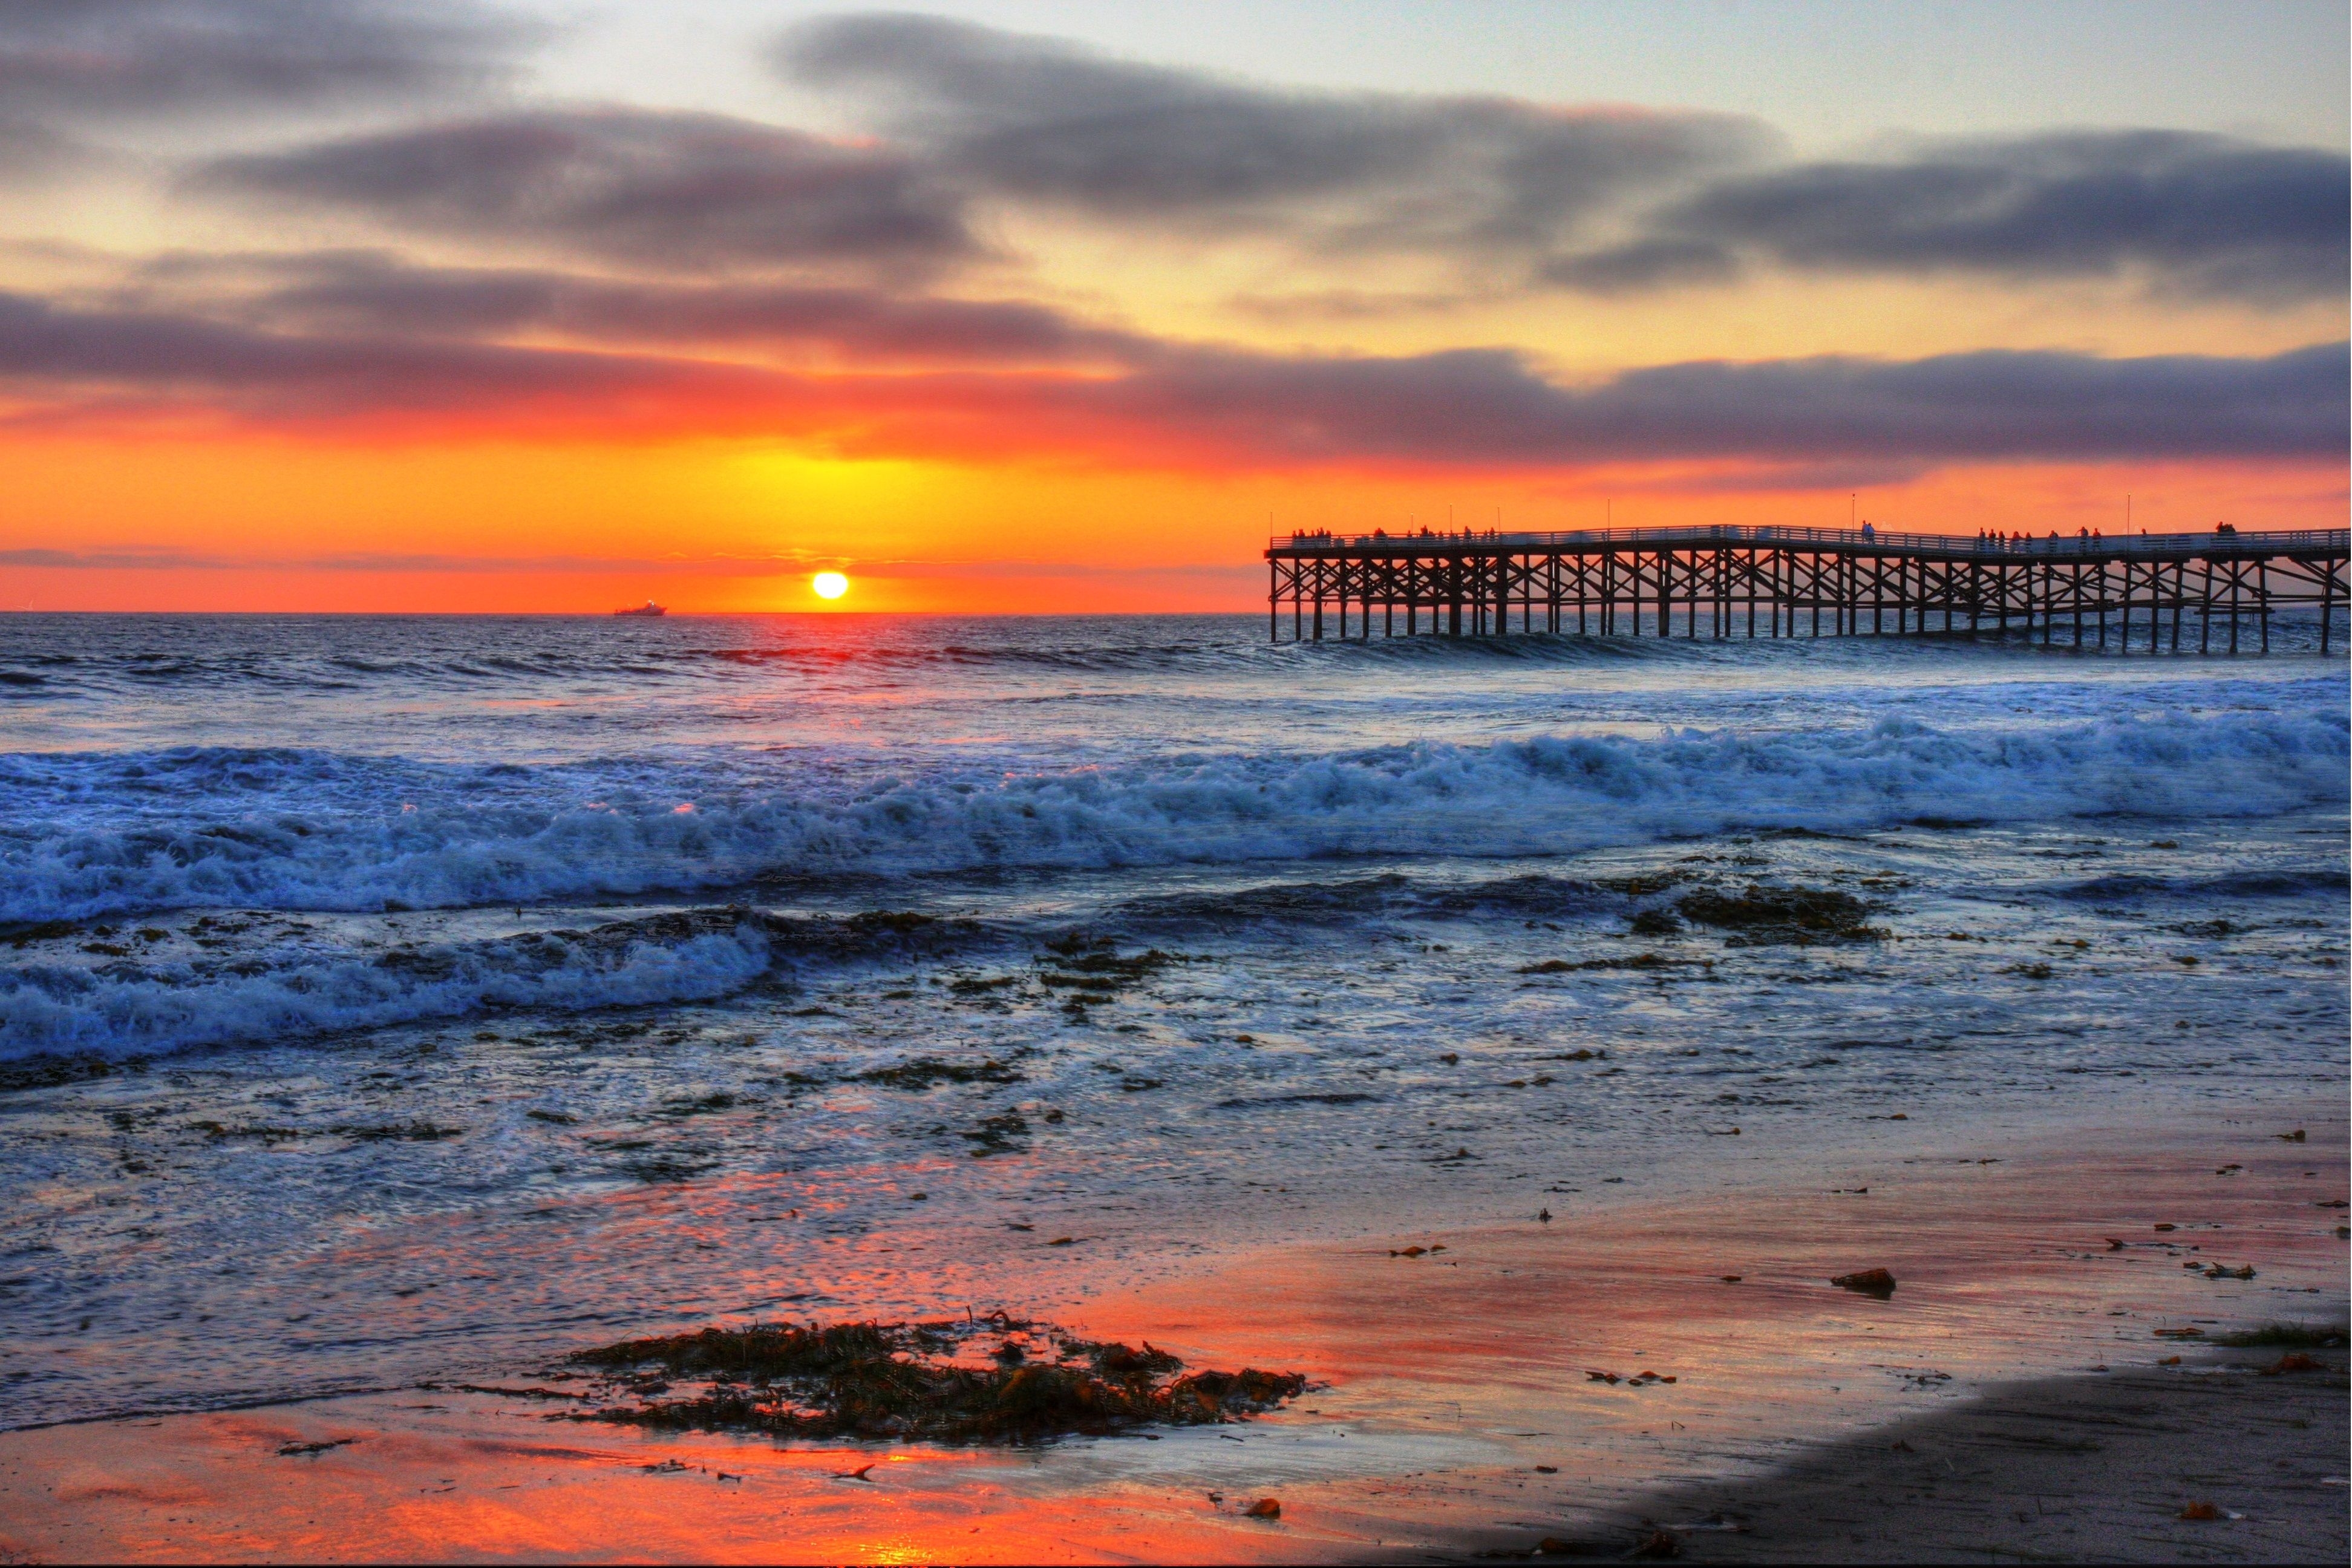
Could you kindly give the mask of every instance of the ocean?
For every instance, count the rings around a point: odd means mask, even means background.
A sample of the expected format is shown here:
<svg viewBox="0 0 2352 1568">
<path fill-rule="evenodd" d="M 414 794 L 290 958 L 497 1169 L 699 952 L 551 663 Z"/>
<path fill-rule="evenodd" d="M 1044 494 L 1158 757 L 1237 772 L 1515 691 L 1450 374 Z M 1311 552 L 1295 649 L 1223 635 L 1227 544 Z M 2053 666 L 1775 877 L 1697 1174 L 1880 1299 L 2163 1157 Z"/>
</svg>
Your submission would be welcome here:
<svg viewBox="0 0 2352 1568">
<path fill-rule="evenodd" d="M 21 615 L 0 620 L 0 1426 L 233 1405 L 505 1373 L 570 1348 L 677 1323 L 1047 1307 L 1284 1236 L 1345 1237 L 1672 1192 L 1781 1130 L 1990 1110 L 2053 1124 L 2151 1095 L 2210 1101 L 2346 1084 L 2347 678 L 2309 622 L 2279 622 L 2268 658 L 2130 657 L 1990 638 L 1383 640 L 1270 646 L 1260 617 L 320 617 Z"/>
</svg>

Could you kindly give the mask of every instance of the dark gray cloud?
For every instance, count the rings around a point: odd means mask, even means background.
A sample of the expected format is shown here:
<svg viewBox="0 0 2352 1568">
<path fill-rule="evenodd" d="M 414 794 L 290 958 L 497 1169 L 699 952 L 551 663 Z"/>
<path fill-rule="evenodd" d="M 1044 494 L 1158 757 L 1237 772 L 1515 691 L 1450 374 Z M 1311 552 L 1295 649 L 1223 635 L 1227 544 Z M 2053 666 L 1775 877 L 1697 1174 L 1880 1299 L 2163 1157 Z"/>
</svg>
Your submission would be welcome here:
<svg viewBox="0 0 2352 1568">
<path fill-rule="evenodd" d="M 1024 301 L 953 300 L 863 288 L 613 279 L 541 269 L 426 267 L 376 251 L 343 251 L 252 257 L 175 257 L 142 268 L 144 280 L 166 287 L 193 283 L 200 295 L 235 287 L 226 309 L 258 324 L 311 331 L 463 339 L 551 336 L 595 342 L 774 352 L 865 364 L 1124 363 L 1153 353 L 1158 346 L 1139 335 L 1085 325 L 1046 307 Z"/>
<path fill-rule="evenodd" d="M 2347 420 L 2347 345 L 2329 342 L 2268 357 L 2163 356 L 2113 360 L 2064 353 L 1981 352 L 1903 362 L 1831 357 L 1745 363 L 1706 362 L 1632 370 L 1588 388 L 1559 385 L 1507 351 L 1471 350 L 1410 357 L 1355 358 L 1160 345 L 1114 372 L 1055 373 L 973 369 L 898 374 L 807 374 L 683 359 L 353 334 L 303 336 L 154 310 L 69 310 L 26 296 L 0 294 L 0 384 L 24 420 L 102 418 L 154 408 L 292 427 L 351 421 L 488 437 L 536 427 L 651 434 L 767 434 L 871 454 L 1003 458 L 1043 455 L 1112 465 L 1256 467 L 1386 464 L 1523 469 L 1639 462 L 1868 463 L 1920 464 L 2226 459 L 2341 464 Z"/>
<path fill-rule="evenodd" d="M 1899 362 L 1832 356 L 1749 363 L 1706 362 L 1631 370 L 1589 390 L 1559 387 L 1507 352 L 1473 349 L 1412 358 L 1345 360 L 1205 354 L 1146 372 L 1100 394 L 1129 417 L 1206 435 L 1287 458 L 1538 464 L 1740 458 L 1783 462 L 1861 459 L 1990 462 L 2178 458 L 2342 459 L 2348 415 L 2347 345 L 2335 342 L 2262 359 L 2182 355 L 2114 360 L 2064 353 L 1979 352 Z"/>
<path fill-rule="evenodd" d="M 814 263 L 927 267 L 978 252 L 954 198 L 904 153 L 713 114 L 593 107 L 518 112 L 342 139 L 291 151 L 219 159 L 190 175 L 189 187 L 291 206 L 341 208 L 394 225 L 492 245 L 517 245 L 675 268 Z"/>
<path fill-rule="evenodd" d="M 675 397 L 683 409 L 698 398 L 747 386 L 745 376 L 723 367 L 633 357 L 362 336 L 298 336 L 164 311 L 68 309 L 28 295 L 0 293 L 0 384 L 16 395 L 18 422 L 89 413 L 102 417 L 163 407 L 289 424 L 422 414 L 477 413 L 553 400 L 615 399 L 639 408 L 645 400 Z"/>
<path fill-rule="evenodd" d="M 1724 279 L 1748 257 L 1796 269 L 1906 274 L 1972 272 L 2018 279 L 2142 275 L 2164 290 L 2266 301 L 2341 297 L 2347 287 L 2347 191 L 2352 167 L 2341 154 L 2311 149 L 2267 147 L 2213 134 L 2145 131 L 2061 133 L 1944 145 L 1885 163 L 1819 163 L 1730 177 L 1655 213 L 1631 244 L 1559 259 L 1545 269 L 1553 281 L 1601 291 Z"/>
<path fill-rule="evenodd" d="M 466 0 L 340 0 L 321 5 L 272 0 L 9 0 L 0 6 L 0 110 L 77 121 L 374 99 L 487 86 L 506 75 L 517 53 L 543 35 L 544 28 Z"/>
<path fill-rule="evenodd" d="M 1539 275 L 1548 281 L 1598 294 L 1627 293 L 1678 285 L 1722 283 L 1737 279 L 1741 269 L 1738 256 L 1727 247 L 1717 241 L 1682 237 L 1655 237 L 1639 239 L 1604 249 L 1552 258 L 1539 265 Z"/>
<path fill-rule="evenodd" d="M 1631 192 L 1649 193 L 1758 155 L 1772 140 L 1754 121 L 1687 112 L 1559 111 L 1503 98 L 1289 91 L 1188 70 L 1117 60 L 1069 43 L 927 16 L 859 14 L 823 19 L 791 31 L 774 48 L 775 64 L 793 80 L 844 94 L 889 133 L 922 149 L 971 185 L 1000 195 L 1073 208 L 1108 218 L 1285 233 L 1340 246 L 1484 250 L 1549 246 L 1594 211 Z"/>
<path fill-rule="evenodd" d="M 820 19 L 790 31 L 772 48 L 775 65 L 794 81 L 839 93 L 873 127 L 915 149 L 974 194 L 1214 237 L 1272 234 L 1346 254 L 1414 251 L 1449 257 L 1484 270 L 1601 294 L 1729 281 L 1751 267 L 1919 276 L 1970 272 L 2019 279 L 2130 276 L 2167 291 L 2280 303 L 2341 295 L 2347 287 L 2347 160 L 2335 151 L 2268 147 L 2223 136 L 2164 131 L 2074 132 L 1924 145 L 1876 161 L 1776 163 L 1777 139 L 1753 121 L 1674 111 L 1564 110 L 1501 98 L 1297 91 L 1108 57 L 1076 45 L 923 16 L 863 13 Z"/>
</svg>

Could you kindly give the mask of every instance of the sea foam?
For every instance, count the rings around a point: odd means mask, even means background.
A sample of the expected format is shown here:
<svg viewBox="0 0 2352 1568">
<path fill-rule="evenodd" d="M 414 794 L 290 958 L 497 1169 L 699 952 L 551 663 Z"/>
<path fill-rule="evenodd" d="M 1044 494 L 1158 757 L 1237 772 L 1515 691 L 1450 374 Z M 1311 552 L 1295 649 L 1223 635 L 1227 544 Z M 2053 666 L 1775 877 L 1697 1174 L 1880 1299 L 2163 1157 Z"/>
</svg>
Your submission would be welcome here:
<svg viewBox="0 0 2352 1568">
<path fill-rule="evenodd" d="M 2347 799 L 2347 722 L 2334 711 L 2143 717 L 2067 725 L 1943 731 L 1903 718 L 1852 729 L 1769 733 L 1685 731 L 1651 738 L 1539 736 L 1475 745 L 1433 742 L 1318 754 L 1202 754 L 1102 767 L 990 773 L 983 765 L 847 784 L 764 752 L 719 751 L 605 765 L 457 766 L 289 750 L 12 757 L 0 775 L 0 921 L 27 923 L 188 908 L 358 911 L 475 906 L 732 888 L 764 880 L 900 876 L 991 868 L 1101 868 L 1379 855 L 1518 857 L 1754 828 L 1866 829 L 1923 817 L 2013 824 L 2091 816 L 2262 816 Z"/>
</svg>

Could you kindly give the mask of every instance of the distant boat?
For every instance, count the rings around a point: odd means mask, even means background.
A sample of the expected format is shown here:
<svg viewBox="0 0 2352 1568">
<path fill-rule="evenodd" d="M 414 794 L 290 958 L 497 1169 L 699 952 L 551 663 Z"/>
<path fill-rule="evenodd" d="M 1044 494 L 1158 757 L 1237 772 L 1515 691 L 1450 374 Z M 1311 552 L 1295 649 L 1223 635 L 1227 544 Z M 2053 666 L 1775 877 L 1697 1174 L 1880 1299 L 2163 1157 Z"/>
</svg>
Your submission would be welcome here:
<svg viewBox="0 0 2352 1568">
<path fill-rule="evenodd" d="M 664 606 L 649 599 L 642 606 L 625 608 L 614 612 L 616 616 L 637 617 L 658 617 L 666 616 L 667 612 Z"/>
</svg>

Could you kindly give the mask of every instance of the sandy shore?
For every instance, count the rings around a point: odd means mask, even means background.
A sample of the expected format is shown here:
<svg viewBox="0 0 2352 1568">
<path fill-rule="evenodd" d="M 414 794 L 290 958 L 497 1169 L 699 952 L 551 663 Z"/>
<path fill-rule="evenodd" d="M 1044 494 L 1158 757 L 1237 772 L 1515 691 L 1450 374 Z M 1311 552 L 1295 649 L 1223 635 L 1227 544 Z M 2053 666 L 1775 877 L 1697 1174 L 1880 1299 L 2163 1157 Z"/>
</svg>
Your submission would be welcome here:
<svg viewBox="0 0 2352 1568">
<path fill-rule="evenodd" d="M 2268 1376 L 2282 1351 L 2189 1352 L 2179 1367 L 2135 1367 L 1999 1387 L 1960 1406 L 1832 1442 L 1759 1480 L 1686 1487 L 1618 1512 L 1612 1529 L 1554 1545 L 1621 1552 L 1665 1528 L 1684 1558 L 1717 1563 L 2184 1562 L 2342 1563 L 2352 1551 L 2347 1524 L 2347 1384 L 2342 1350 L 2308 1352 L 2319 1367 Z M 2212 1503 L 2218 1518 L 2183 1519 L 2197 1503 Z"/>
<path fill-rule="evenodd" d="M 1012 1452 L 896 1446 L 787 1447 L 721 1435 L 673 1436 L 561 1419 L 563 1405 L 433 1385 L 272 1408 L 153 1416 L 0 1434 L 0 1560 L 944 1561 L 1444 1561 L 1532 1552 L 1545 1538 L 1624 1550 L 1643 1519 L 1676 1526 L 1736 1513 L 1750 1532 L 1687 1531 L 1689 1556 L 1797 1561 L 2042 1557 L 2342 1559 L 2347 1450 L 2341 1352 L 2328 1372 L 2263 1378 L 2170 1335 L 2270 1321 L 2343 1319 L 2344 1115 L 2333 1100 L 2224 1108 L 2128 1123 L 2013 1131 L 1923 1127 L 1799 1167 L 1782 1158 L 1707 1195 L 1590 1207 L 1459 1234 L 1418 1229 L 1371 1247 L 1299 1242 L 1209 1263 L 1181 1281 L 1087 1301 L 1071 1327 L 1169 1347 L 1195 1365 L 1302 1370 L 1318 1386 L 1276 1417 Z M 1830 1274 L 1886 1266 L 1901 1283 L 1885 1300 L 1830 1287 Z M 2193 1525 L 2173 1517 L 2198 1500 L 2247 1517 Z M 1278 1521 L 1244 1516 L 1260 1497 L 1281 1500 Z M 483 1384 L 522 1384 L 546 1370 L 520 1367 Z"/>
</svg>

